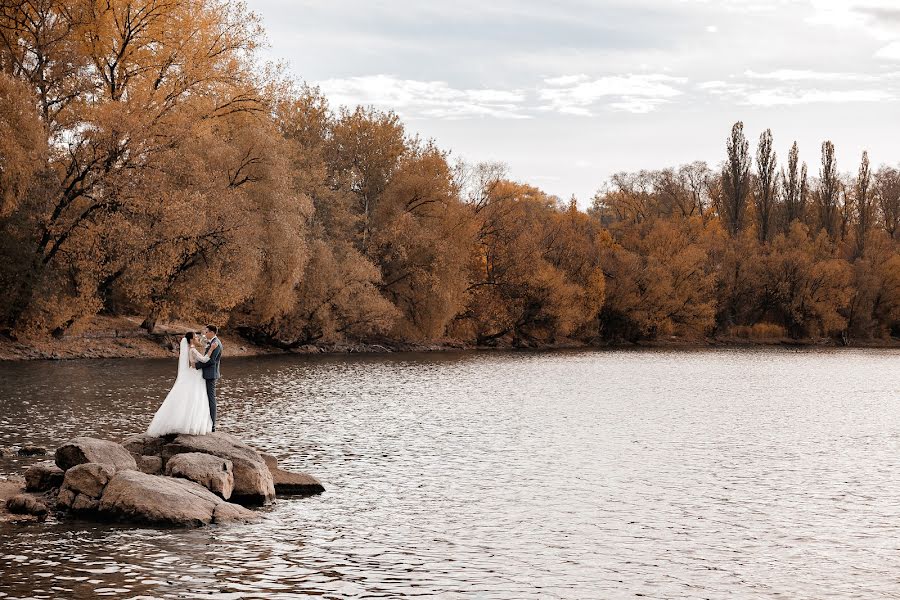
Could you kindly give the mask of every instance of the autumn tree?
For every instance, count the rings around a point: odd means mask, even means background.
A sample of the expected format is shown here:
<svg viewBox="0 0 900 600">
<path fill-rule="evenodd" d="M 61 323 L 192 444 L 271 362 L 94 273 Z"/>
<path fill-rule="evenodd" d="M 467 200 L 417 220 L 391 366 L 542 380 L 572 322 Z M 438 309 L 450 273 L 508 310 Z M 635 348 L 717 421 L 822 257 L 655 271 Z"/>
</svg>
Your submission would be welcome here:
<svg viewBox="0 0 900 600">
<path fill-rule="evenodd" d="M 369 253 L 380 268 L 382 275 L 381 292 L 400 310 L 402 317 L 395 326 L 395 335 L 402 339 L 425 340 L 442 338 L 448 324 L 464 307 L 468 283 L 467 260 L 475 238 L 475 225 L 470 213 L 459 201 L 452 171 L 443 152 L 430 143 L 423 143 L 413 140 L 399 159 L 396 167 L 371 218 L 371 238 Z"/>
<path fill-rule="evenodd" d="M 212 319 L 255 341 L 287 349 L 313 344 L 459 341 L 481 345 L 541 346 L 574 339 L 590 343 L 731 334 L 756 329 L 799 337 L 881 338 L 900 333 L 900 174 L 885 166 L 872 173 L 866 153 L 855 180 L 838 173 L 831 142 L 823 143 L 822 168 L 813 193 L 794 142 L 779 184 L 771 130 L 760 135 L 755 171 L 741 121 L 733 125 L 722 170 L 714 172 L 703 162 L 612 175 L 587 210 L 511 179 L 502 163 L 449 163 L 450 154 L 432 141 L 409 135 L 396 114 L 363 107 L 332 108 L 318 89 L 290 81 L 278 68 L 261 63 L 257 51 L 263 31 L 242 3 L 225 0 L 24 0 L 0 5 L 0 295 L 0 334 L 66 333 L 95 314 L 138 316 L 151 333 L 164 321 Z"/>
<path fill-rule="evenodd" d="M 887 235 L 882 231 L 871 231 L 868 237 L 865 254 L 852 263 L 853 275 L 852 288 L 846 312 L 848 337 L 859 339 L 886 338 L 900 323 L 900 253 Z"/>
<path fill-rule="evenodd" d="M 871 191 L 871 177 L 868 153 L 864 150 L 855 185 L 855 202 L 857 213 L 856 217 L 857 221 L 856 234 L 857 255 L 862 256 L 865 251 L 865 243 L 871 229 L 874 216 L 874 209 Z"/>
<path fill-rule="evenodd" d="M 331 127 L 327 155 L 330 183 L 333 188 L 351 193 L 356 202 L 355 212 L 359 215 L 359 228 L 356 242 L 359 249 L 365 253 L 368 246 L 371 229 L 370 219 L 396 168 L 406 148 L 404 129 L 396 114 L 379 112 L 373 109 L 358 107 L 352 111 L 342 108 L 338 117 Z"/>
<path fill-rule="evenodd" d="M 796 221 L 787 236 L 779 235 L 772 245 L 772 251 L 764 263 L 774 309 L 792 337 L 827 336 L 836 334 L 845 329 L 847 322 L 845 317 L 841 314 L 850 301 L 852 271 L 847 262 L 834 257 L 832 242 L 824 230 L 814 238 L 810 237 L 804 225 Z"/>
<path fill-rule="evenodd" d="M 796 140 L 789 151 L 787 172 L 782 167 L 781 174 L 781 191 L 784 207 L 784 217 L 782 221 L 782 232 L 788 232 L 793 221 L 803 218 L 804 212 L 806 177 L 806 167 L 804 162 L 802 173 L 798 171 L 799 151 Z"/>
<path fill-rule="evenodd" d="M 16 209 L 34 184 L 42 167 L 46 164 L 48 148 L 46 131 L 35 108 L 35 101 L 32 91 L 21 82 L 0 72 L 0 218 L 8 216 Z"/>
<path fill-rule="evenodd" d="M 756 236 L 749 230 L 745 230 L 722 246 L 716 258 L 717 276 L 715 281 L 716 293 L 716 324 L 718 333 L 727 334 L 735 326 L 750 326 L 762 320 L 768 308 L 770 299 L 768 290 L 765 285 L 764 250 Z"/>
<path fill-rule="evenodd" d="M 722 217 L 730 234 L 735 237 L 744 225 L 747 200 L 747 196 L 750 191 L 750 181 L 751 157 L 749 151 L 749 144 L 744 135 L 742 122 L 736 122 L 732 128 L 731 134 L 726 142 L 727 157 L 722 174 L 724 192 L 722 200 Z"/>
<path fill-rule="evenodd" d="M 884 230 L 890 238 L 896 240 L 900 239 L 900 170 L 886 166 L 879 169 L 874 175 L 873 194 Z"/>
<path fill-rule="evenodd" d="M 774 150 L 771 130 L 767 129 L 761 134 L 757 148 L 757 172 L 754 181 L 754 195 L 757 223 L 757 230 L 760 241 L 765 243 L 769 240 L 777 195 L 778 185 L 778 180 L 776 172 L 776 154 Z"/>
<path fill-rule="evenodd" d="M 633 235 L 622 236 L 621 243 L 610 239 L 603 254 L 602 263 L 606 281 L 606 297 L 600 316 L 603 337 L 609 340 L 636 341 L 674 334 L 691 337 L 702 336 L 712 329 L 715 310 L 713 289 L 714 279 L 706 250 L 697 242 L 704 225 L 698 220 L 680 222 L 659 218 Z"/>
<path fill-rule="evenodd" d="M 398 310 L 380 293 L 382 278 L 377 264 L 360 250 L 361 236 L 365 223 L 364 205 L 360 202 L 359 189 L 354 187 L 358 158 L 342 156 L 343 163 L 337 164 L 333 133 L 337 123 L 319 89 L 304 86 L 287 94 L 276 105 L 275 117 L 278 136 L 271 138 L 286 164 L 284 169 L 293 197 L 307 200 L 312 204 L 308 211 L 301 202 L 292 214 L 304 216 L 305 227 L 293 228 L 306 237 L 301 244 L 307 248 L 308 257 L 299 274 L 287 280 L 292 282 L 291 289 L 278 304 L 282 309 L 262 314 L 252 306 L 243 307 L 231 317 L 234 326 L 250 339 L 283 348 L 292 348 L 315 343 L 334 343 L 357 340 L 388 333 L 398 318 Z M 368 152 L 377 153 L 377 148 L 367 147 Z"/>
<path fill-rule="evenodd" d="M 580 232 L 586 236 L 591 229 L 586 229 L 552 198 L 533 187 L 502 180 L 491 186 L 488 198 L 475 212 L 477 225 L 475 249 L 471 257 L 467 304 L 465 310 L 457 316 L 453 330 L 455 334 L 482 344 L 495 344 L 503 338 L 516 345 L 530 345 L 549 342 L 570 335 L 594 321 L 603 300 L 604 280 L 598 265 L 590 261 L 586 264 L 571 260 L 571 250 L 563 249 L 569 244 L 582 243 L 568 237 L 568 233 Z"/>
<path fill-rule="evenodd" d="M 106 295 L 97 290 L 123 280 L 131 258 L 146 255 L 148 215 L 168 205 L 168 193 L 189 195 L 190 184 L 172 170 L 194 141 L 212 133 L 221 121 L 242 113 L 264 113 L 266 109 L 251 59 L 261 33 L 257 20 L 239 4 L 213 1 L 162 0 L 94 2 L 87 0 L 64 2 L 47 0 L 4 5 L 0 27 L 0 61 L 6 71 L 29 87 L 36 97 L 51 152 L 40 201 L 26 208 L 33 223 L 27 243 L 32 258 L 20 264 L 30 275 L 30 283 L 19 288 L 14 304 L 23 308 L 9 317 L 11 327 L 65 330 L 80 317 L 103 308 Z M 170 243 L 181 249 L 204 246 L 203 210 L 219 202 L 195 187 L 194 214 L 177 201 L 170 204 L 199 225 L 187 236 L 173 233 Z M 177 250 L 157 257 L 172 262 L 157 267 L 170 275 L 175 271 L 185 273 L 185 259 Z M 257 154 L 252 149 L 248 156 L 241 155 L 234 164 L 221 166 L 241 181 L 244 164 L 256 164 Z M 210 308 L 224 310 L 243 295 L 224 290 Z M 203 262 L 189 261 L 195 277 L 204 274 Z M 240 278 L 224 278 L 223 282 L 246 285 Z M 153 295 L 153 286 L 135 286 Z"/>
<path fill-rule="evenodd" d="M 818 209 L 818 227 L 826 231 L 831 239 L 835 239 L 838 224 L 839 196 L 841 186 L 836 164 L 834 144 L 830 141 L 826 141 L 822 144 L 821 167 L 816 198 Z"/>
<path fill-rule="evenodd" d="M 686 190 L 689 194 L 691 199 L 691 215 L 696 214 L 703 217 L 708 213 L 711 202 L 710 189 L 713 184 L 713 174 L 706 163 L 701 160 L 680 166 L 678 172 L 680 177 Z"/>
</svg>

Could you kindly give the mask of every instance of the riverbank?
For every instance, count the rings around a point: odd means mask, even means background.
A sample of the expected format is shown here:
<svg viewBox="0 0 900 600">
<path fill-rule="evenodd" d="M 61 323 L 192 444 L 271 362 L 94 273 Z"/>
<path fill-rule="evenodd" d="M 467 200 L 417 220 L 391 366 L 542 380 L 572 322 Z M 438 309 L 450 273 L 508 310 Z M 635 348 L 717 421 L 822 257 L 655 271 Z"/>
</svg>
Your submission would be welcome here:
<svg viewBox="0 0 900 600">
<path fill-rule="evenodd" d="M 14 340 L 0 336 L 0 361 L 56 360 L 102 358 L 170 358 L 177 354 L 179 340 L 185 331 L 199 329 L 197 324 L 174 322 L 162 324 L 151 334 L 140 328 L 140 317 L 109 317 L 99 316 L 91 319 L 71 333 L 58 338 L 49 336 L 45 338 Z M 226 357 L 296 354 L 329 354 L 456 351 L 463 350 L 517 349 L 508 343 L 489 348 L 452 341 L 429 344 L 419 344 L 403 342 L 355 343 L 304 346 L 288 350 L 256 344 L 242 337 L 223 331 L 220 336 L 224 344 Z M 775 338 L 757 339 L 734 336 L 698 338 L 673 337 L 638 343 L 605 344 L 598 347 L 616 348 L 648 347 L 653 348 L 684 348 L 768 346 L 807 346 L 824 347 L 841 345 L 830 339 L 803 339 Z M 867 348 L 900 348 L 900 338 L 870 340 L 854 340 L 849 346 Z M 597 347 L 577 340 L 564 340 L 554 344 L 528 348 L 538 350 L 571 349 Z"/>
<path fill-rule="evenodd" d="M 179 342 L 184 333 L 191 330 L 199 331 L 202 325 L 177 321 L 158 325 L 154 333 L 148 333 L 140 327 L 141 319 L 137 317 L 116 317 L 98 316 L 88 320 L 77 329 L 63 336 L 13 340 L 0 335 L 0 361 L 8 361 L 131 358 L 170 358 L 177 355 Z M 451 342 L 436 344 L 421 344 L 389 342 L 364 344 L 356 343 L 321 345 L 309 345 L 287 350 L 258 344 L 225 330 L 220 333 L 224 348 L 224 357 L 231 357 L 292 354 L 312 354 L 383 353 L 403 351 L 434 351 L 474 349 L 470 346 Z"/>
</svg>

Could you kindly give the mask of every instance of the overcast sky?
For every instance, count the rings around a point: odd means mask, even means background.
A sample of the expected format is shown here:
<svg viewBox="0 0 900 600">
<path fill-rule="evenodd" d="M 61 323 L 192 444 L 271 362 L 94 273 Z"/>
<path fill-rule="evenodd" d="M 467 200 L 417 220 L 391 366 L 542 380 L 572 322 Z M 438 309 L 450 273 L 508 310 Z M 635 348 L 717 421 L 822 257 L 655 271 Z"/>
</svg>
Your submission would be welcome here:
<svg viewBox="0 0 900 600">
<path fill-rule="evenodd" d="M 673 166 L 697 159 L 719 164 L 731 123 L 742 119 L 752 143 L 767 126 L 772 129 L 780 159 L 795 138 L 812 174 L 818 171 L 819 147 L 824 138 L 835 141 L 840 169 L 855 170 L 862 150 L 868 148 L 873 163 L 900 163 L 900 0 L 623 0 L 611 1 L 455 0 L 442 2 L 399 0 L 249 0 L 250 9 L 262 17 L 270 45 L 267 56 L 284 61 L 298 78 L 320 86 L 334 105 L 363 103 L 401 114 L 409 132 L 436 139 L 439 145 L 471 161 L 498 160 L 509 164 L 511 175 L 566 199 L 574 193 L 584 206 L 607 177 L 616 171 Z"/>
</svg>

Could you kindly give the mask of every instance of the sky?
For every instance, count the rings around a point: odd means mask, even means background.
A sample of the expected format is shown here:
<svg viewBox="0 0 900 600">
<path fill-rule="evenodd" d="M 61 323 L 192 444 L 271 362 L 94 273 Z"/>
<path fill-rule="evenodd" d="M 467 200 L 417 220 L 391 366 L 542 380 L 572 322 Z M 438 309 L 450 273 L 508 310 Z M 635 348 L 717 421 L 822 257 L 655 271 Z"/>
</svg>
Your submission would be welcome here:
<svg viewBox="0 0 900 600">
<path fill-rule="evenodd" d="M 511 178 L 533 184 L 565 200 L 574 194 L 584 207 L 613 172 L 675 166 L 696 160 L 720 164 L 731 125 L 741 119 L 752 145 L 764 129 L 772 129 L 779 158 L 784 156 L 795 139 L 802 159 L 817 173 L 822 140 L 834 141 L 840 170 L 855 171 L 863 150 L 868 150 L 873 164 L 900 164 L 900 0 L 557 0 L 553 2 L 526 0 L 248 0 L 248 7 L 261 17 L 268 39 L 265 58 L 283 62 L 296 78 L 321 87 L 333 107 L 363 104 L 400 114 L 409 133 L 436 140 L 439 146 L 470 162 L 497 161 L 507 163 Z"/>
</svg>

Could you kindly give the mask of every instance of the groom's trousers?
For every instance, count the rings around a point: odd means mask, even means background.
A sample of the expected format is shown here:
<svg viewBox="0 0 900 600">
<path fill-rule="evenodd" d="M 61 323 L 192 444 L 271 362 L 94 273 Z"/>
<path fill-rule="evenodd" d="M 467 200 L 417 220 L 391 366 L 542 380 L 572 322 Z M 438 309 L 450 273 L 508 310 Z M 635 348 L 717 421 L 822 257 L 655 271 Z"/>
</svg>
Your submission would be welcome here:
<svg viewBox="0 0 900 600">
<path fill-rule="evenodd" d="M 212 422 L 213 430 L 215 430 L 216 420 L 216 400 L 215 389 L 216 379 L 207 379 L 205 380 L 209 406 L 209 411 Z"/>
</svg>

